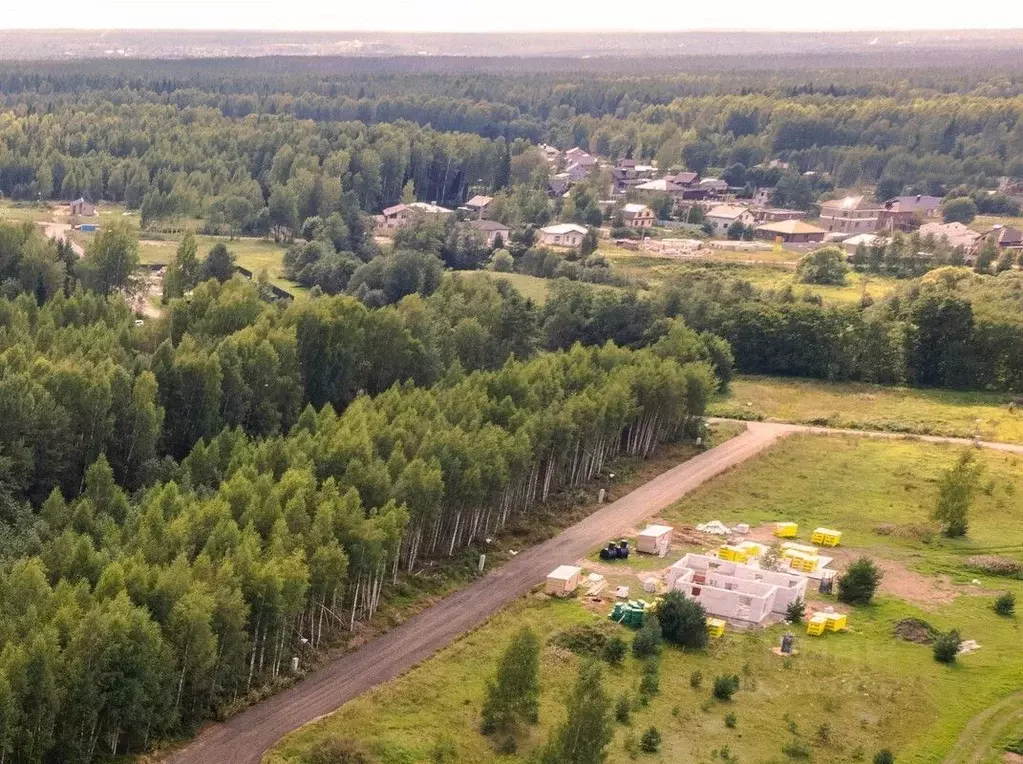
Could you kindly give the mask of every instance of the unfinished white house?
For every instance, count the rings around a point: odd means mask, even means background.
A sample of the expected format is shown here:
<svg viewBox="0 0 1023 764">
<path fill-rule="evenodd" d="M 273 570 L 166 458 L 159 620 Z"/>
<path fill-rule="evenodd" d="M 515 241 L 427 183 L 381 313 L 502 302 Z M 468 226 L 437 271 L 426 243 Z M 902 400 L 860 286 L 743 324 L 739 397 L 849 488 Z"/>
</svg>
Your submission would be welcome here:
<svg viewBox="0 0 1023 764">
<path fill-rule="evenodd" d="M 789 604 L 795 600 L 805 598 L 808 578 L 795 573 L 766 570 L 709 556 L 689 553 L 668 569 L 666 580 L 668 588 L 677 590 L 700 603 L 709 615 L 760 624 L 772 613 L 784 615 Z"/>
</svg>

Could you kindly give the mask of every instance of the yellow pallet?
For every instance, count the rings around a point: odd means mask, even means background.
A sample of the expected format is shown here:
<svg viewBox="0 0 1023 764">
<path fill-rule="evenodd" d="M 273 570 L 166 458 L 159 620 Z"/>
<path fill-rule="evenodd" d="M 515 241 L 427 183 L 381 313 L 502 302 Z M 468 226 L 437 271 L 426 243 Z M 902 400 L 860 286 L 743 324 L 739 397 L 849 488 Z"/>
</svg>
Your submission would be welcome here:
<svg viewBox="0 0 1023 764">
<path fill-rule="evenodd" d="M 724 635 L 726 627 L 726 623 L 724 620 L 713 618 L 706 618 L 706 626 L 709 637 L 718 638 Z"/>
<path fill-rule="evenodd" d="M 736 546 L 726 545 L 721 545 L 718 550 L 718 557 L 724 560 L 744 563 L 748 561 L 749 555 L 745 550 Z"/>
<path fill-rule="evenodd" d="M 751 541 L 743 541 L 735 547 L 742 550 L 750 557 L 758 557 L 764 554 L 767 550 L 766 546 L 757 542 Z"/>
<path fill-rule="evenodd" d="M 814 530 L 811 539 L 812 543 L 817 545 L 833 547 L 839 545 L 842 533 L 831 529 L 823 528 L 818 528 Z"/>
<path fill-rule="evenodd" d="M 784 542 L 780 545 L 783 556 L 788 552 L 798 552 L 815 557 L 819 551 L 817 547 L 796 542 L 787 541 L 789 542 Z"/>
<path fill-rule="evenodd" d="M 795 538 L 798 533 L 798 524 L 791 522 L 776 522 L 772 533 L 777 537 L 782 538 Z"/>
<path fill-rule="evenodd" d="M 794 570 L 810 573 L 814 572 L 817 568 L 819 564 L 819 558 L 796 551 L 790 553 L 785 555 L 789 562 L 789 567 Z"/>
<path fill-rule="evenodd" d="M 807 627 L 806 634 L 812 636 L 819 636 L 823 635 L 826 627 L 826 619 L 823 615 L 819 614 L 811 618 L 807 623 Z"/>
<path fill-rule="evenodd" d="M 839 613 L 829 613 L 824 614 L 826 619 L 825 628 L 831 632 L 843 631 L 847 629 L 847 615 Z"/>
</svg>

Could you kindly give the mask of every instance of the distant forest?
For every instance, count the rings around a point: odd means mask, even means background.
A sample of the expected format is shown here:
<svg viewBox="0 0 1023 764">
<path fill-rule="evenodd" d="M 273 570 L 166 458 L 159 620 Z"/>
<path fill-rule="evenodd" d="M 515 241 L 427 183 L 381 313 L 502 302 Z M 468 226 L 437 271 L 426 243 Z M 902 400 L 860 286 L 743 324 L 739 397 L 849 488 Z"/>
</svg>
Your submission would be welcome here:
<svg viewBox="0 0 1023 764">
<path fill-rule="evenodd" d="M 399 200 L 406 182 L 413 181 L 418 197 L 456 206 L 472 193 L 501 190 L 512 182 L 508 160 L 542 141 L 564 148 L 578 145 L 605 156 L 655 160 L 662 168 L 679 167 L 701 172 L 780 159 L 797 172 L 829 172 L 837 187 L 883 183 L 886 189 L 936 193 L 959 184 L 990 189 L 1002 175 L 1023 176 L 1023 66 L 1015 55 L 1015 66 L 826 71 L 797 68 L 751 71 L 715 70 L 640 75 L 623 73 L 636 66 L 657 67 L 637 60 L 596 76 L 554 71 L 516 71 L 516 61 L 504 61 L 505 72 L 470 72 L 439 73 L 434 59 L 394 61 L 329 58 L 137 62 L 127 71 L 121 62 L 97 61 L 0 65 L 0 193 L 19 199 L 91 197 L 141 207 L 149 196 L 149 218 L 183 214 L 219 217 L 238 230 L 253 233 L 268 231 L 264 210 L 275 189 L 286 186 L 298 197 L 301 219 L 316 213 L 328 215 L 347 204 L 372 213 Z M 326 188 L 332 203 L 322 210 L 312 189 Z"/>
</svg>

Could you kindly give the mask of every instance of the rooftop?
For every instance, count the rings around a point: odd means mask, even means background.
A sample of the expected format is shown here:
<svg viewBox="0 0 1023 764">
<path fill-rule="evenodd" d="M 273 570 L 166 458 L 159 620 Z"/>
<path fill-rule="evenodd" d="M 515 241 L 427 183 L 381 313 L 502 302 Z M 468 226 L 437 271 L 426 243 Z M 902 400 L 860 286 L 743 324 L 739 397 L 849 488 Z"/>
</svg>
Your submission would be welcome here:
<svg viewBox="0 0 1023 764">
<path fill-rule="evenodd" d="M 757 227 L 758 230 L 783 234 L 824 234 L 825 230 L 800 220 L 787 220 L 762 225 Z"/>
<path fill-rule="evenodd" d="M 562 235 L 572 233 L 586 234 L 588 229 L 577 224 L 571 223 L 563 223 L 545 227 L 540 230 L 544 233 L 554 235 Z"/>
<path fill-rule="evenodd" d="M 728 219 L 736 219 L 749 210 L 745 207 L 736 205 L 719 205 L 714 207 L 707 212 L 707 217 L 723 218 Z"/>
</svg>

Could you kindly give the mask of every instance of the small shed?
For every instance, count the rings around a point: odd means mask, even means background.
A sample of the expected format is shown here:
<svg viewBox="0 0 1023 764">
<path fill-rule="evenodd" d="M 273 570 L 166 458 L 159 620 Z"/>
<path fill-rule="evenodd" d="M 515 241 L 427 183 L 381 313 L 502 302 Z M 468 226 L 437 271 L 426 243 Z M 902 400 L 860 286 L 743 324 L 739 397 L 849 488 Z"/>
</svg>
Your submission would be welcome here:
<svg viewBox="0 0 1023 764">
<path fill-rule="evenodd" d="M 545 593 L 555 596 L 567 596 L 574 592 L 578 586 L 581 574 L 581 568 L 569 565 L 560 565 L 547 576 L 545 586 Z"/>
<path fill-rule="evenodd" d="M 666 553 L 671 540 L 673 528 L 665 525 L 655 525 L 649 525 L 638 535 L 636 543 L 636 551 L 649 554 L 662 554 Z"/>
</svg>

